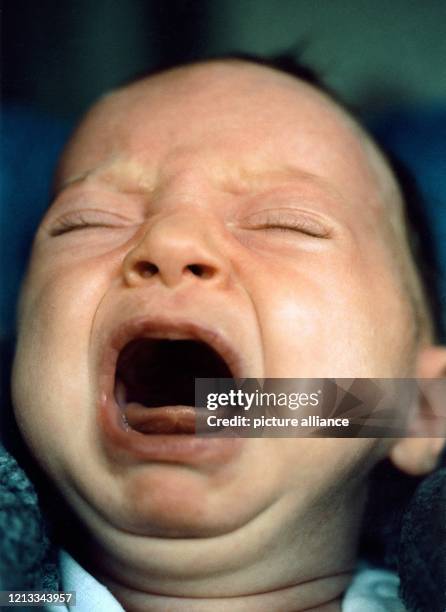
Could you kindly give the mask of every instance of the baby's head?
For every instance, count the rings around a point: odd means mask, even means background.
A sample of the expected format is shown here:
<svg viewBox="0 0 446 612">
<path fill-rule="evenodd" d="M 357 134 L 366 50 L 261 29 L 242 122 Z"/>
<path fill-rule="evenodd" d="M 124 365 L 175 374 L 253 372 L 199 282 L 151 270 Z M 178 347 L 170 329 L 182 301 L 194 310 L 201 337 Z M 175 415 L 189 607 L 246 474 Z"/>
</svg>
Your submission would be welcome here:
<svg viewBox="0 0 446 612">
<path fill-rule="evenodd" d="M 226 60 L 183 66 L 134 83 L 103 98 L 89 112 L 67 146 L 57 172 L 54 200 L 39 228 L 21 298 L 13 386 L 15 413 L 26 442 L 85 528 L 95 568 L 112 586 L 122 578 L 129 588 L 179 596 L 219 597 L 276 590 L 316 576 L 340 575 L 353 565 L 369 470 L 388 455 L 399 468 L 418 475 L 432 469 L 442 446 L 441 439 L 200 439 L 188 434 L 156 435 L 121 428 L 117 397 L 123 403 L 123 384 L 116 384 L 116 362 L 130 342 L 134 353 L 126 349 L 124 369 L 131 370 L 134 355 L 145 351 L 143 362 L 153 380 L 168 373 L 174 386 L 185 371 L 209 367 L 208 374 L 255 378 L 438 377 L 446 367 L 446 350 L 435 345 L 429 311 L 407 241 L 402 196 L 385 158 L 357 123 L 326 94 L 305 82 L 271 68 L 244 61 Z M 148 337 L 143 348 L 134 341 Z"/>
</svg>

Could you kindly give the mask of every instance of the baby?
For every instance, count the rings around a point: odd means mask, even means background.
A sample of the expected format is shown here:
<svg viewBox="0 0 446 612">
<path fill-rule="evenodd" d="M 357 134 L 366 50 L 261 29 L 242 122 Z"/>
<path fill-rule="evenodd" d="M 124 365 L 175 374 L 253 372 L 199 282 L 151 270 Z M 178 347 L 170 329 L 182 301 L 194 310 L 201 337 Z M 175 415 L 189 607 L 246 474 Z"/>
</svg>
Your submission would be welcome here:
<svg viewBox="0 0 446 612">
<path fill-rule="evenodd" d="M 354 610 L 347 607 L 370 471 L 386 456 L 401 470 L 418 476 L 433 470 L 445 441 L 441 437 L 386 439 L 200 438 L 189 433 L 189 411 L 179 389 L 182 375 L 270 378 L 441 377 L 446 370 L 446 348 L 436 345 L 431 317 L 406 236 L 403 201 L 395 178 L 382 154 L 350 115 L 319 88 L 279 70 L 247 61 L 221 59 L 180 67 L 137 81 L 104 97 L 89 112 L 67 145 L 57 172 L 54 199 L 38 230 L 20 301 L 18 341 L 13 374 L 13 402 L 18 423 L 27 445 L 78 521 L 78 535 L 68 534 L 62 562 L 79 595 L 86 583 L 103 609 L 161 612 L 281 612 Z M 132 388 L 157 408 L 138 410 L 125 428 L 120 413 L 129 398 L 133 370 L 143 367 L 156 389 L 156 402 L 149 389 Z"/>
</svg>

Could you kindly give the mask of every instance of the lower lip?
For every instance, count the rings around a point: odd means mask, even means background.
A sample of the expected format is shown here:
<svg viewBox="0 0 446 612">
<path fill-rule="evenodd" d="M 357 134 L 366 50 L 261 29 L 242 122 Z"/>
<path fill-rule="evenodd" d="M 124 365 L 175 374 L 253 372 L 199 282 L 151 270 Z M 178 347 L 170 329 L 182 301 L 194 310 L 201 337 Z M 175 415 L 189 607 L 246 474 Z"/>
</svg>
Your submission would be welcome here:
<svg viewBox="0 0 446 612">
<path fill-rule="evenodd" d="M 127 462 L 146 461 L 200 465 L 204 464 L 208 466 L 224 464 L 234 460 L 240 453 L 244 442 L 242 438 L 201 438 L 193 434 L 144 434 L 125 426 L 118 406 L 113 397 L 108 397 L 104 395 L 99 401 L 98 420 L 100 428 L 103 434 L 103 440 L 107 452 L 114 460 L 121 459 Z"/>
</svg>

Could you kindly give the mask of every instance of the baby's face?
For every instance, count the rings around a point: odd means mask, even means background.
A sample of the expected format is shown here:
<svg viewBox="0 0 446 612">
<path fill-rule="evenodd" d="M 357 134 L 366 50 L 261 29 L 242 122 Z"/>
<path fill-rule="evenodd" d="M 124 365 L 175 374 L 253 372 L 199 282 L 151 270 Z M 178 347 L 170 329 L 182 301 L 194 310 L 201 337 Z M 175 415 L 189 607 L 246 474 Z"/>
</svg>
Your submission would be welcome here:
<svg viewBox="0 0 446 612">
<path fill-rule="evenodd" d="M 413 373 L 413 315 L 389 246 L 392 234 L 388 221 L 392 187 L 380 165 L 343 114 L 313 88 L 270 70 L 246 64 L 217 63 L 171 72 L 135 85 L 103 99 L 87 116 L 64 155 L 58 176 L 57 194 L 38 231 L 22 295 L 13 387 L 16 414 L 27 443 L 78 515 L 106 548 L 128 540 L 129 535 L 198 537 L 228 533 L 257 520 L 264 542 L 285 533 L 331 492 L 355 492 L 364 472 L 386 452 L 383 441 L 360 439 L 257 439 L 200 441 L 188 434 L 144 434 L 120 428 L 118 400 L 125 403 L 116 378 L 116 361 L 127 344 L 146 337 L 141 357 L 151 377 L 169 377 L 173 387 L 183 370 L 217 376 L 225 371 L 239 377 L 403 377 Z M 189 340 L 184 353 L 172 340 Z M 215 365 L 209 365 L 211 350 L 219 355 Z M 125 368 L 132 370 L 132 354 Z"/>
</svg>

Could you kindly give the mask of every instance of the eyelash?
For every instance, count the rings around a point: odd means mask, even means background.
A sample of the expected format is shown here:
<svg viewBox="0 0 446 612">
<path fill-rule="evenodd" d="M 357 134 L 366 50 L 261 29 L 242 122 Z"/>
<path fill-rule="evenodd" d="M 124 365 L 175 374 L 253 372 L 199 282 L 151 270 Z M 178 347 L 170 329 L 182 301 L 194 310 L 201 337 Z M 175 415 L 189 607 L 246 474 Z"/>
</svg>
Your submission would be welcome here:
<svg viewBox="0 0 446 612">
<path fill-rule="evenodd" d="M 50 236 L 55 237 L 74 231 L 93 228 L 111 228 L 118 227 L 117 225 L 104 221 L 98 221 L 91 218 L 89 219 L 87 214 L 83 211 L 80 211 L 75 213 L 71 213 L 65 217 L 60 217 L 49 232 Z M 91 212 L 91 214 L 100 214 Z"/>
<path fill-rule="evenodd" d="M 324 239 L 330 237 L 330 230 L 318 221 L 304 216 L 297 217 L 295 212 L 282 211 L 267 211 L 256 213 L 247 219 L 244 225 L 246 229 L 259 230 L 275 230 L 281 232 L 293 232 L 303 234 L 313 238 Z M 89 215 L 87 211 L 78 211 L 67 215 L 58 219 L 54 225 L 49 231 L 50 236 L 55 237 L 63 235 L 70 232 L 93 228 L 115 228 L 119 225 L 102 220 L 98 221 L 97 218 L 101 213 L 91 210 Z M 260 219 L 257 222 L 256 217 Z"/>
<path fill-rule="evenodd" d="M 268 211 L 262 215 L 258 221 L 252 220 L 247 225 L 248 229 L 261 230 L 277 230 L 281 232 L 294 232 L 303 234 L 315 238 L 324 239 L 330 237 L 330 230 L 318 221 L 305 216 L 297 217 L 295 213 L 284 211 Z M 260 216 L 256 213 L 255 217 Z"/>
</svg>

